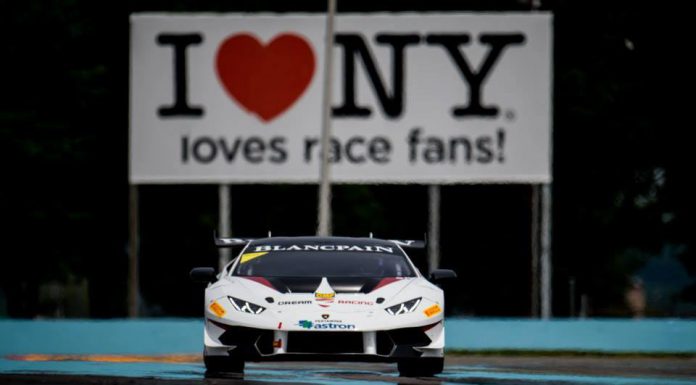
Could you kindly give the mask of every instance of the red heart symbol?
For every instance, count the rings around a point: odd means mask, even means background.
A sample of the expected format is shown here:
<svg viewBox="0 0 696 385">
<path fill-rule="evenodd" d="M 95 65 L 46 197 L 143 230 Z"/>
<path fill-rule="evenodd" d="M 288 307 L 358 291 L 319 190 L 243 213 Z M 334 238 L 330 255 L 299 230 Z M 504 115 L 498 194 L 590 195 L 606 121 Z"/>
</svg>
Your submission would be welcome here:
<svg viewBox="0 0 696 385">
<path fill-rule="evenodd" d="M 311 47 L 303 37 L 287 33 L 276 36 L 268 45 L 264 46 L 254 36 L 247 34 L 232 35 L 222 42 L 218 50 L 216 60 L 216 70 L 221 83 L 229 96 L 249 112 L 257 114 L 265 123 L 272 120 L 289 108 L 303 93 L 308 86 L 313 76 L 315 68 L 315 58 Z"/>
</svg>

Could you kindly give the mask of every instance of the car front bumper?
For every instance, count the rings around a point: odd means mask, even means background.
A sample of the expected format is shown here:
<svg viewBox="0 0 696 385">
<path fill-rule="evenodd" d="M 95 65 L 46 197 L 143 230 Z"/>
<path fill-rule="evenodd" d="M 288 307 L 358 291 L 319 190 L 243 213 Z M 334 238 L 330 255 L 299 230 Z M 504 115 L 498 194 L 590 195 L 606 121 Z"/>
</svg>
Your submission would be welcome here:
<svg viewBox="0 0 696 385">
<path fill-rule="evenodd" d="M 429 357 L 442 357 L 444 348 L 444 328 L 442 320 L 425 326 L 372 331 L 303 331 L 260 329 L 241 326 L 234 326 L 207 319 L 205 329 L 205 354 L 209 356 L 237 356 L 249 361 L 281 360 L 286 361 L 296 360 L 307 361 L 311 360 L 332 361 L 371 361 L 392 362 L 406 358 Z"/>
</svg>

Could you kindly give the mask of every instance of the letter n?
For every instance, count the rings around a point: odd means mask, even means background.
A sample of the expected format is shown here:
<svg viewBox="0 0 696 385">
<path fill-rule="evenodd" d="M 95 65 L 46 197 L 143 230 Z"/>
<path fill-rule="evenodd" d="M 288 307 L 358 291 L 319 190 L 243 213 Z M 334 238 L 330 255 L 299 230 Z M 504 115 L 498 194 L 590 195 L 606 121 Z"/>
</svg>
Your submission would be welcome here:
<svg viewBox="0 0 696 385">
<path fill-rule="evenodd" d="M 355 63 L 360 57 L 369 80 L 385 115 L 390 118 L 397 118 L 403 113 L 404 87 L 404 53 L 406 46 L 420 43 L 420 37 L 416 34 L 377 34 L 376 43 L 390 45 L 392 49 L 392 92 L 389 94 L 371 53 L 365 42 L 364 38 L 359 34 L 335 34 L 335 43 L 343 47 L 343 104 L 337 107 L 333 107 L 333 117 L 367 117 L 371 115 L 371 109 L 366 106 L 358 106 L 356 99 Z"/>
</svg>

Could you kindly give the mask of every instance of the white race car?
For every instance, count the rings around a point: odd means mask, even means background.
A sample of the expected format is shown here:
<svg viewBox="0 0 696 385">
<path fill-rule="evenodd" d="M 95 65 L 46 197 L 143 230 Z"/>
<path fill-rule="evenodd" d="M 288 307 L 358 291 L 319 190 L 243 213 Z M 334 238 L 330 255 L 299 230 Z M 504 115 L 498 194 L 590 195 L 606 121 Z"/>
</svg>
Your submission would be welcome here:
<svg viewBox="0 0 696 385">
<path fill-rule="evenodd" d="M 434 270 L 427 280 L 408 258 L 403 249 L 423 242 L 340 237 L 274 237 L 251 240 L 216 238 L 216 245 L 224 247 L 243 246 L 239 255 L 218 274 L 211 268 L 195 268 L 190 272 L 193 280 L 208 283 L 205 294 L 204 361 L 208 372 L 243 372 L 245 361 L 288 360 L 380 361 L 397 363 L 400 374 L 406 376 L 429 376 L 442 372 L 444 343 L 444 298 L 442 289 L 432 283 L 456 277 L 452 270 Z"/>
</svg>

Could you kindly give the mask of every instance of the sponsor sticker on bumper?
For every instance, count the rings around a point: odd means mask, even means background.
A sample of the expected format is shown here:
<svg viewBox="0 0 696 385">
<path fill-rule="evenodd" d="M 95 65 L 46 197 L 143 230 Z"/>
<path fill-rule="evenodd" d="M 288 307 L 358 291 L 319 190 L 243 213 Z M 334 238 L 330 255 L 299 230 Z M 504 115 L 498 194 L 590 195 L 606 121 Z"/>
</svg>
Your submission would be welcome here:
<svg viewBox="0 0 696 385">
<path fill-rule="evenodd" d="M 226 313 L 225 309 L 216 301 L 214 301 L 210 304 L 209 308 L 213 313 L 219 317 L 223 317 Z"/>
<path fill-rule="evenodd" d="M 429 318 L 441 312 L 442 310 L 439 306 L 438 304 L 435 304 L 429 307 L 424 310 L 424 314 Z"/>
</svg>

